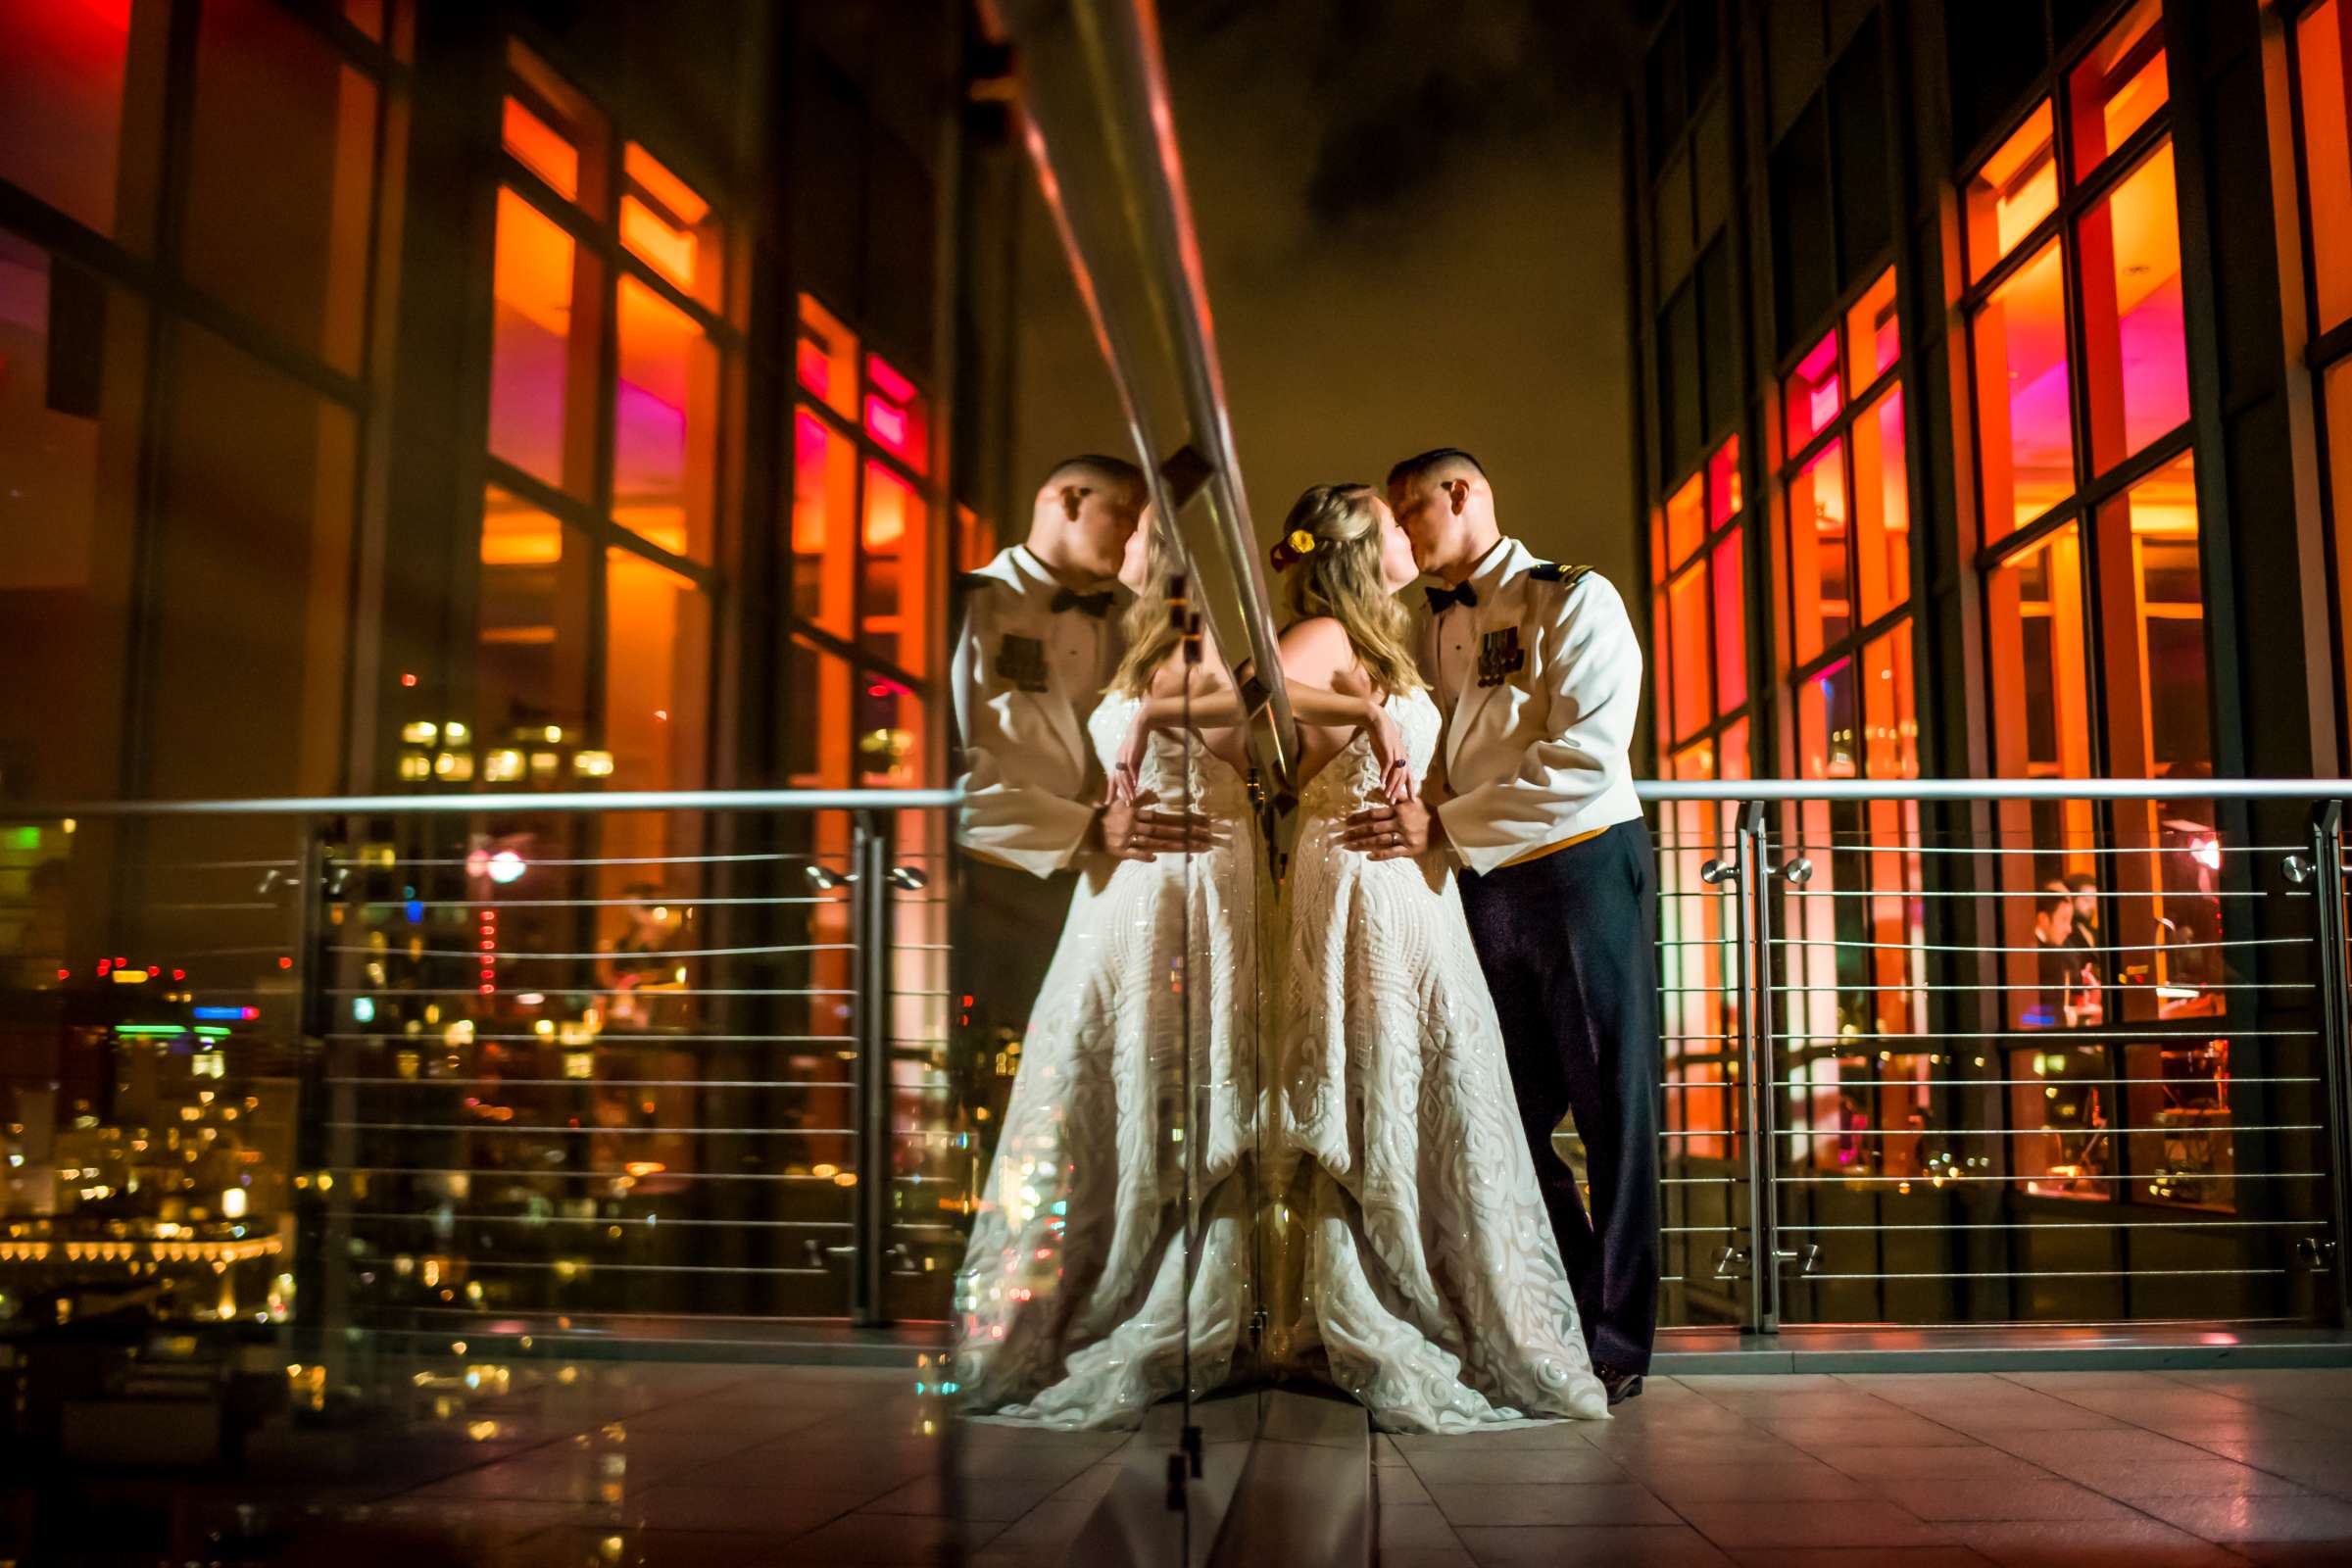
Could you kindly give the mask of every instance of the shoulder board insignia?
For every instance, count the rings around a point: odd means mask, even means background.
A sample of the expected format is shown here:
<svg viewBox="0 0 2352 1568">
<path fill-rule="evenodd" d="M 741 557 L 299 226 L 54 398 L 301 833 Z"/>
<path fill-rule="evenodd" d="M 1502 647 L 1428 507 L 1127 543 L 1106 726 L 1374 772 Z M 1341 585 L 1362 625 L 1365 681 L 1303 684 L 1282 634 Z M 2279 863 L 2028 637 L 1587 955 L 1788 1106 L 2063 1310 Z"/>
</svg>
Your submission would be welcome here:
<svg viewBox="0 0 2352 1568">
<path fill-rule="evenodd" d="M 1535 580 L 1562 583 L 1573 586 L 1592 569 L 1590 565 L 1555 563 L 1541 563 L 1529 568 L 1526 575 Z"/>
</svg>

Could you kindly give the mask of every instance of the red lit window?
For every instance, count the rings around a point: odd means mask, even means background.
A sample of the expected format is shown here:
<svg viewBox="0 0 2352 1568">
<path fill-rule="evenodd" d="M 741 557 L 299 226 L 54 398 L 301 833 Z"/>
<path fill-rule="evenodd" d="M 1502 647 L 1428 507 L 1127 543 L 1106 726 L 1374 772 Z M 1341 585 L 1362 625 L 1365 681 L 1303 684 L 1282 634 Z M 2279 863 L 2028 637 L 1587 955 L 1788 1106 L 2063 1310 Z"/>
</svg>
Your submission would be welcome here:
<svg viewBox="0 0 2352 1568">
<path fill-rule="evenodd" d="M 28 0 L 0 7 L 0 175 L 101 234 L 115 232 L 123 120 L 125 72 L 133 20 L 131 0 Z M 124 235 L 126 242 L 144 248 L 144 235 Z M 164 24 L 163 8 L 155 7 L 154 24 Z"/>
<path fill-rule="evenodd" d="M 2305 211 L 2309 227 L 2318 313 L 2312 331 L 2322 333 L 2352 318 L 2352 0 L 2324 0 L 2301 16 L 2295 27 Z"/>
<path fill-rule="evenodd" d="M 1786 392 L 1788 450 L 1796 453 L 1832 423 L 1841 406 L 1838 337 L 1834 330 L 1800 361 L 1787 381 Z"/>
<path fill-rule="evenodd" d="M 862 416 L 867 433 L 881 448 L 920 474 L 927 471 L 929 436 L 926 402 L 916 388 L 878 355 L 866 355 L 867 388 Z"/>
<path fill-rule="evenodd" d="M 1713 632 L 1715 654 L 1717 716 L 1722 716 L 1741 707 L 1746 700 L 1745 610 L 1741 530 L 1735 527 L 1712 552 Z"/>
<path fill-rule="evenodd" d="M 1736 436 L 1724 441 L 1651 516 L 1649 530 L 1652 593 L 1650 661 L 1656 685 L 1654 714 L 1661 745 L 1660 764 L 1670 772 L 1680 765 L 1672 747 L 1689 756 L 1708 748 L 1707 731 L 1743 708 L 1746 701 L 1741 507 L 1739 441 Z"/>
<path fill-rule="evenodd" d="M 1858 396 L 1894 365 L 1901 351 L 1894 270 L 1890 267 L 1849 310 L 1845 319 L 1849 396 Z"/>
<path fill-rule="evenodd" d="M 796 352 L 796 376 L 802 388 L 844 418 L 856 418 L 858 414 L 858 339 L 844 324 L 811 296 L 803 293 L 800 302 L 800 331 Z"/>
</svg>

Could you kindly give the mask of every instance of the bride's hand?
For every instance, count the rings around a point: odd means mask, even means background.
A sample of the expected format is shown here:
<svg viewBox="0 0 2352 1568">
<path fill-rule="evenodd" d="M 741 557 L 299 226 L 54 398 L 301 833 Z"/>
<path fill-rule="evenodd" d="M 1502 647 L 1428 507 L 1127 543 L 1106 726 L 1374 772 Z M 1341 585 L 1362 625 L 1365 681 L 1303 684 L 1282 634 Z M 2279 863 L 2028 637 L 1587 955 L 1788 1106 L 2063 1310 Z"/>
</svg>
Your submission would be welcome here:
<svg viewBox="0 0 2352 1568">
<path fill-rule="evenodd" d="M 1383 792 L 1392 803 L 1400 803 L 1414 799 L 1414 784 L 1408 752 L 1399 727 L 1385 706 L 1374 706 L 1367 724 L 1373 756 L 1379 767 Z"/>
<path fill-rule="evenodd" d="M 1139 708 L 1123 740 L 1108 780 L 1110 799 L 1120 802 L 1133 802 L 1140 793 L 1140 772 L 1155 725 L 1150 703 Z"/>
</svg>

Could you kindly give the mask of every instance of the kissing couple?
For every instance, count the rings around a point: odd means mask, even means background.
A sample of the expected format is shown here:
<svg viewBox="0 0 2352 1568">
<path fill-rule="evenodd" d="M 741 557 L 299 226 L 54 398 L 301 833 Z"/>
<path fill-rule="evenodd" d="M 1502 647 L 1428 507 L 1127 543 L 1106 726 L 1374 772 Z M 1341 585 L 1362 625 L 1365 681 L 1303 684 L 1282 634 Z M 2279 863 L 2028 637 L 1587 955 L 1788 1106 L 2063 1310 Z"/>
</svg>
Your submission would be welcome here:
<svg viewBox="0 0 2352 1568">
<path fill-rule="evenodd" d="M 1446 447 L 1396 464 L 1386 483 L 1314 486 L 1294 505 L 1269 561 L 1290 610 L 1278 656 L 1298 727 L 1294 848 L 1275 879 L 1250 796 L 1243 696 L 1213 649 L 1188 660 L 1165 603 L 1182 552 L 1145 506 L 1142 474 L 1113 458 L 1071 459 L 1040 490 L 1029 535 L 971 578 L 956 664 L 957 717 L 967 764 L 958 827 L 976 901 L 1067 887 L 1066 914 L 1029 1016 L 958 1284 L 956 1378 L 972 1413 L 1070 1427 L 1129 1426 L 1190 1377 L 1198 1394 L 1228 1378 L 1254 1316 L 1267 1371 L 1336 1384 L 1388 1431 L 1456 1432 L 1535 1418 L 1595 1417 L 1640 1391 L 1651 1352 L 1657 1289 L 1657 1015 L 1653 860 L 1628 762 L 1643 662 L 1621 597 L 1594 571 L 1543 562 L 1499 529 L 1489 476 L 1469 453 Z M 1552 1142 L 1565 1116 L 1575 1121 L 1591 1200 Z M 1405 590 L 1432 576 L 1417 613 Z"/>
</svg>

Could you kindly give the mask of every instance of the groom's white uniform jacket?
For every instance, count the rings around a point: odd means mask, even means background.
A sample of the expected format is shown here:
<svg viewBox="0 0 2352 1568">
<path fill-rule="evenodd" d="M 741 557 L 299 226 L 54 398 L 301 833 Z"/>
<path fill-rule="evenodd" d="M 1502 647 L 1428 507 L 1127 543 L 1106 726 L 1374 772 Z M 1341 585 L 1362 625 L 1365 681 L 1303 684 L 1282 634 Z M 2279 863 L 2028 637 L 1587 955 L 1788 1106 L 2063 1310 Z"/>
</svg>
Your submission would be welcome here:
<svg viewBox="0 0 2352 1568">
<path fill-rule="evenodd" d="M 1420 651 L 1446 714 L 1443 753 L 1450 798 L 1436 808 L 1447 838 L 1466 868 L 1483 873 L 1641 816 L 1628 756 L 1642 685 L 1642 655 L 1621 596 L 1607 580 L 1588 568 L 1552 566 L 1507 536 L 1490 550 L 1467 580 L 1477 600 L 1427 616 Z"/>
<path fill-rule="evenodd" d="M 1085 727 L 1122 654 L 1119 620 L 1126 595 L 1119 590 L 1106 612 L 1097 617 L 1072 607 L 1055 612 L 1052 604 L 1062 586 L 1025 546 L 1015 544 L 967 577 L 964 624 L 953 657 L 952 681 L 956 717 L 967 770 L 958 782 L 965 796 L 957 820 L 958 843 L 975 853 L 1044 877 L 1078 863 L 1104 779 Z"/>
</svg>

